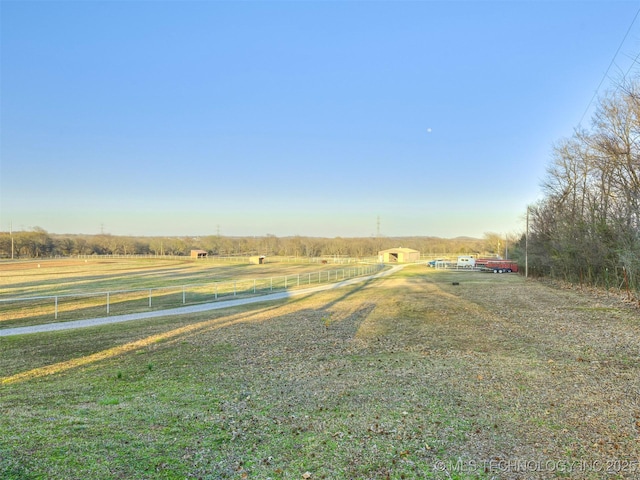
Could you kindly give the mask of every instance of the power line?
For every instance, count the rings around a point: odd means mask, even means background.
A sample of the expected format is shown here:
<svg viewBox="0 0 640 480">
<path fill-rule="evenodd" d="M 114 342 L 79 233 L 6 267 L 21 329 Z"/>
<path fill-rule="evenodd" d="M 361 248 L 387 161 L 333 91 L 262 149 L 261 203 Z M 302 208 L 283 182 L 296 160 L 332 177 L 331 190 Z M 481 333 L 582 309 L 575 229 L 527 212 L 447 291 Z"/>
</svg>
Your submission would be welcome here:
<svg viewBox="0 0 640 480">
<path fill-rule="evenodd" d="M 587 114 L 601 87 L 608 75 L 610 70 L 613 65 L 633 26 L 637 19 L 640 14 L 640 7 L 636 13 L 631 23 L 615 53 L 609 65 L 596 89 L 583 114 L 578 123 L 579 127 Z"/>
<path fill-rule="evenodd" d="M 623 78 L 627 78 L 631 70 L 634 66 L 635 65 L 639 63 L 638 60 L 640 57 L 640 50 L 637 55 L 632 60 L 632 62 L 629 67 Z"/>
</svg>

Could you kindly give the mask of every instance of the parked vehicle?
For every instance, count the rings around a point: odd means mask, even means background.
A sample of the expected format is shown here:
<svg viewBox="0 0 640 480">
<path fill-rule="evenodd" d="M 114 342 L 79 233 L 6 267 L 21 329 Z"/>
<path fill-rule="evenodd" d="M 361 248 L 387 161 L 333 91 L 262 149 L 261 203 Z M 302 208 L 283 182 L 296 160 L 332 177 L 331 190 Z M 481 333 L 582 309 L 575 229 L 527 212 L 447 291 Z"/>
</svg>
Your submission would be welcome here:
<svg viewBox="0 0 640 480">
<path fill-rule="evenodd" d="M 446 260 L 442 259 L 435 259 L 427 262 L 427 266 L 433 268 L 438 267 L 445 264 L 446 262 Z"/>
<path fill-rule="evenodd" d="M 460 268 L 474 268 L 476 264 L 475 261 L 474 257 L 470 256 L 459 256 L 457 262 L 457 267 Z"/>
<path fill-rule="evenodd" d="M 508 260 L 487 260 L 485 264 L 481 268 L 481 270 L 486 271 L 490 271 L 494 273 L 503 273 L 518 272 L 518 264 L 516 261 Z"/>
<path fill-rule="evenodd" d="M 518 272 L 518 262 L 511 260 L 505 260 L 498 258 L 475 258 L 469 255 L 466 255 L 457 257 L 457 260 L 451 261 L 444 259 L 435 259 L 427 262 L 426 265 L 432 268 L 453 268 L 475 270 L 486 272 L 501 273 L 505 273 Z"/>
<path fill-rule="evenodd" d="M 475 259 L 476 267 L 485 267 L 487 263 L 491 261 L 502 260 L 502 257 L 498 256 L 491 256 L 487 257 L 480 257 Z"/>
</svg>

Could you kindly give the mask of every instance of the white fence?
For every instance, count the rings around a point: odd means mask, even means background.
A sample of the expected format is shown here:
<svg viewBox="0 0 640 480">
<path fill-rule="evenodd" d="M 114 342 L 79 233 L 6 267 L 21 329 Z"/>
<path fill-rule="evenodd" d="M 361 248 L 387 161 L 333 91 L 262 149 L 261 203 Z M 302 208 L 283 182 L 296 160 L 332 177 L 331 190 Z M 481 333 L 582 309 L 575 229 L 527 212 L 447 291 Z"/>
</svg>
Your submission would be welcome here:
<svg viewBox="0 0 640 480">
<path fill-rule="evenodd" d="M 135 313 L 143 311 L 212 302 L 243 296 L 255 296 L 325 283 L 337 282 L 355 277 L 373 274 L 384 268 L 382 264 L 369 264 L 322 271 L 263 278 L 231 280 L 202 284 L 194 284 L 140 289 L 93 292 L 47 296 L 23 297 L 0 299 L 0 325 L 3 321 L 47 317 L 57 319 L 78 319 L 79 314 L 82 318 L 93 318 L 105 315 Z"/>
</svg>

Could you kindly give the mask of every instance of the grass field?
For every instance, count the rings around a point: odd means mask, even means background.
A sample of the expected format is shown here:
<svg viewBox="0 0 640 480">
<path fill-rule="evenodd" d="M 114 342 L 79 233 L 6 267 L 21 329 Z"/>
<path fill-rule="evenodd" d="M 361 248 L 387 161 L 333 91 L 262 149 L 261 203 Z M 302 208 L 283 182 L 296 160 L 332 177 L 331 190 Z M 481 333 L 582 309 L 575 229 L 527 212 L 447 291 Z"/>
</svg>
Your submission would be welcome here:
<svg viewBox="0 0 640 480">
<path fill-rule="evenodd" d="M 640 478 L 640 323 L 637 310 L 618 298 L 527 281 L 520 276 L 435 271 L 412 265 L 395 275 L 284 302 L 48 334 L 0 337 L 0 479 L 134 479 L 169 478 L 344 479 L 635 478 Z"/>
<path fill-rule="evenodd" d="M 265 278 L 341 268 L 345 265 L 333 264 L 280 262 L 276 261 L 260 265 L 225 263 L 207 259 L 198 261 L 188 258 L 182 260 L 155 258 L 112 259 L 98 257 L 87 259 L 50 259 L 9 262 L 0 262 L 0 298 L 43 295 L 60 295 L 76 293 L 163 287 L 226 281 L 242 278 Z"/>
<path fill-rule="evenodd" d="M 212 260 L 135 258 L 117 260 L 102 258 L 80 259 L 55 259 L 12 262 L 0 262 L 0 328 L 18 327 L 123 314 L 137 313 L 209 302 L 231 297 L 261 294 L 335 281 L 355 274 L 358 264 L 332 264 L 283 262 L 273 261 L 260 265 L 223 263 Z"/>
</svg>

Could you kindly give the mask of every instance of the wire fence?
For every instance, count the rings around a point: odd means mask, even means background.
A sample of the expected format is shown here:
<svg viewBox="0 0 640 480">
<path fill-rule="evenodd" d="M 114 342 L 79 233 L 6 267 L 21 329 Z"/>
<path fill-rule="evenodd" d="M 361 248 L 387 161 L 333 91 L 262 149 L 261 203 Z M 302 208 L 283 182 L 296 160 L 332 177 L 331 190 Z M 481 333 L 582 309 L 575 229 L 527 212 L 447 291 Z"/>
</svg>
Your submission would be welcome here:
<svg viewBox="0 0 640 480">
<path fill-rule="evenodd" d="M 255 296 L 329 283 L 335 283 L 355 277 L 370 275 L 378 272 L 385 267 L 381 264 L 366 264 L 322 271 L 261 278 L 230 280 L 207 283 L 137 289 L 74 293 L 68 294 L 0 299 L 0 322 L 4 326 L 28 321 L 29 325 L 54 321 L 64 321 L 143 312 L 211 302 L 241 297 Z"/>
</svg>

